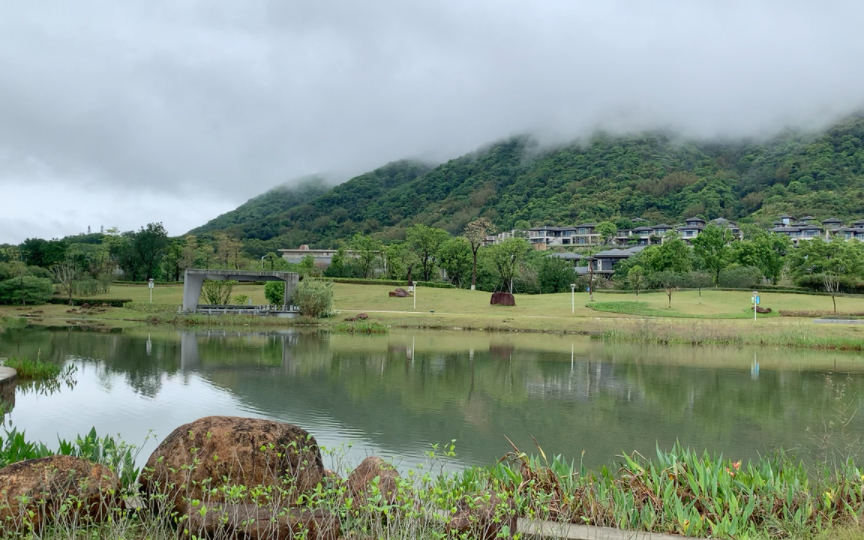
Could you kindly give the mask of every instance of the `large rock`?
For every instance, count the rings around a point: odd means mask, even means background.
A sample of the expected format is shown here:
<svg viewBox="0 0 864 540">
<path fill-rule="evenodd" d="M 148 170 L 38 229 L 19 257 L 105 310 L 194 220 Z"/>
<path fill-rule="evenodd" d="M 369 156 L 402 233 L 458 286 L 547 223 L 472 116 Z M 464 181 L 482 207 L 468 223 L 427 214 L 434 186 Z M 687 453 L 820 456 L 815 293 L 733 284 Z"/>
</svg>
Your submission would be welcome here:
<svg viewBox="0 0 864 540">
<path fill-rule="evenodd" d="M 246 504 L 229 504 L 210 507 L 205 511 L 196 511 L 189 514 L 189 521 L 184 526 L 193 537 L 217 539 L 276 540 L 299 538 L 310 540 L 335 540 L 340 537 L 341 527 L 339 517 L 324 510 L 313 511 L 297 508 L 279 508 Z"/>
<path fill-rule="evenodd" d="M 511 306 L 515 306 L 515 298 L 511 293 L 507 292 L 494 292 L 491 297 L 490 304 L 494 305 Z"/>
<path fill-rule="evenodd" d="M 293 497 L 316 486 L 322 479 L 324 471 L 321 455 L 315 439 L 304 430 L 296 426 L 268 420 L 236 417 L 213 416 L 203 418 L 177 428 L 156 448 L 146 464 L 140 478 L 142 491 L 147 494 L 163 494 L 167 496 L 166 509 L 186 513 L 192 500 L 199 500 L 207 504 L 227 502 L 253 502 L 250 500 L 227 500 L 224 492 L 219 488 L 227 486 L 276 487 L 293 491 Z M 274 502 L 279 503 L 281 498 L 277 492 Z"/>
<path fill-rule="evenodd" d="M 456 510 L 447 526 L 447 532 L 451 537 L 466 538 L 481 540 L 490 540 L 501 537 L 511 537 L 516 533 L 517 521 L 516 513 L 512 500 L 502 501 L 496 494 L 484 493 L 474 497 L 465 497 L 457 506 Z"/>
<path fill-rule="evenodd" d="M 346 483 L 349 492 L 362 503 L 371 495 L 375 478 L 378 478 L 378 489 L 384 499 L 390 504 L 394 503 L 398 495 L 398 484 L 399 472 L 390 464 L 377 456 L 371 456 L 364 459 L 360 464 L 349 476 Z"/>
<path fill-rule="evenodd" d="M 116 474 L 106 467 L 81 458 L 69 456 L 50 456 L 43 458 L 21 461 L 0 469 L 0 532 L 28 530 L 38 530 L 55 520 L 73 522 L 100 521 L 113 509 L 119 507 L 120 482 Z M 63 504 L 72 501 L 76 504 Z"/>
</svg>

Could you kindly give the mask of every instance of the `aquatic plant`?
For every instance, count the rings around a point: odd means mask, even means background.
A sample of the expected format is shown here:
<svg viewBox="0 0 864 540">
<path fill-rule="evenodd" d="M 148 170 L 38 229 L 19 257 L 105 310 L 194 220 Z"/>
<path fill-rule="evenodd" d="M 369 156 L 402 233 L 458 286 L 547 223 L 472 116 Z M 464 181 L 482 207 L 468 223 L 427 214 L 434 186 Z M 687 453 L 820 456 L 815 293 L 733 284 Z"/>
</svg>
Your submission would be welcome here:
<svg viewBox="0 0 864 540">
<path fill-rule="evenodd" d="M 28 380 L 45 380 L 58 378 L 65 369 L 60 365 L 40 360 L 32 360 L 24 358 L 18 358 L 12 357 L 2 361 L 3 366 L 12 368 L 16 370 L 19 380 L 27 381 Z"/>
</svg>

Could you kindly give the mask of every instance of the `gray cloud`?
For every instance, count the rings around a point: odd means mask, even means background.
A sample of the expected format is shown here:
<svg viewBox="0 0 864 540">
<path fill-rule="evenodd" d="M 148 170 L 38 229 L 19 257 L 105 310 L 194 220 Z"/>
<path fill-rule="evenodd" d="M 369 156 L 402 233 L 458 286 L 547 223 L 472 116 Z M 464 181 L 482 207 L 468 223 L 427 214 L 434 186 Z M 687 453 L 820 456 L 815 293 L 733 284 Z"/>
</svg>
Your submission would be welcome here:
<svg viewBox="0 0 864 540">
<path fill-rule="evenodd" d="M 353 3 L 328 0 L 167 2 L 139 1 L 8 2 L 0 6 L 0 191 L 0 241 L 19 241 L 26 235 L 63 235 L 101 224 L 129 229 L 150 221 L 162 221 L 176 235 L 283 181 L 319 171 L 345 178 L 404 156 L 445 160 L 512 133 L 534 132 L 552 141 L 570 138 L 602 128 L 623 131 L 662 126 L 703 137 L 768 134 L 787 125 L 817 127 L 864 105 L 864 35 L 859 28 L 864 12 L 861 2 L 635 0 L 518 2 L 511 0 L 455 1 L 371 0 Z"/>
</svg>

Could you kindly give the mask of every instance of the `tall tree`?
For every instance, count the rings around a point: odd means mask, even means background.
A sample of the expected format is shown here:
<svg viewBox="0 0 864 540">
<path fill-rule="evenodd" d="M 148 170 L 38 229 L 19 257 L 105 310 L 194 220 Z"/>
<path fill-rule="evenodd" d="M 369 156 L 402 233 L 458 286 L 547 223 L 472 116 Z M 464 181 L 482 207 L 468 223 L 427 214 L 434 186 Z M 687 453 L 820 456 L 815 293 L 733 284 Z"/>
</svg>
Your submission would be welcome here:
<svg viewBox="0 0 864 540">
<path fill-rule="evenodd" d="M 733 236 L 729 228 L 716 225 L 712 223 L 703 229 L 692 241 L 695 254 L 701 261 L 703 267 L 713 275 L 715 286 L 719 283 L 720 272 L 730 263 L 732 251 L 730 246 Z"/>
<path fill-rule="evenodd" d="M 382 256 L 383 244 L 378 240 L 370 236 L 360 233 L 356 233 L 351 240 L 350 246 L 354 253 L 357 257 L 363 278 L 369 278 L 374 270 L 376 261 Z"/>
<path fill-rule="evenodd" d="M 843 285 L 850 285 L 860 279 L 864 270 L 864 246 L 856 240 L 846 241 L 836 239 L 830 242 L 826 242 L 819 238 L 802 242 L 791 256 L 790 267 L 793 277 L 798 284 L 811 286 L 820 285 L 831 296 L 834 310 L 836 314 L 836 295 Z"/>
<path fill-rule="evenodd" d="M 425 281 L 430 281 L 432 273 L 435 267 L 436 259 L 438 251 L 443 243 L 449 238 L 449 234 L 445 231 L 441 229 L 429 227 L 422 224 L 417 224 L 406 230 L 406 240 L 418 257 L 423 275 Z"/>
<path fill-rule="evenodd" d="M 479 248 L 484 245 L 486 237 L 494 232 L 494 227 L 492 223 L 489 219 L 482 217 L 466 225 L 464 230 L 463 235 L 468 241 L 470 245 L 473 258 L 471 290 L 475 290 L 476 285 L 477 265 L 477 255 Z"/>
<path fill-rule="evenodd" d="M 439 251 L 439 258 L 441 267 L 446 271 L 448 279 L 457 286 L 462 287 L 467 275 L 471 268 L 471 262 L 472 248 L 468 239 L 461 237 L 456 237 L 449 239 L 443 243 Z"/>
<path fill-rule="evenodd" d="M 530 244 L 524 238 L 509 238 L 498 244 L 492 245 L 486 249 L 486 253 L 492 262 L 500 277 L 505 290 L 512 293 L 513 281 L 517 275 L 520 262 L 526 257 L 531 250 Z"/>
<path fill-rule="evenodd" d="M 786 264 L 787 256 L 791 251 L 792 243 L 787 235 L 766 232 L 760 230 L 752 233 L 752 239 L 740 241 L 733 244 L 733 260 L 743 266 L 750 266 L 758 268 L 762 271 L 764 277 L 774 284 L 778 284 Z"/>
<path fill-rule="evenodd" d="M 59 285 L 61 290 L 67 295 L 69 305 L 72 306 L 73 302 L 72 298 L 74 289 L 74 284 L 79 275 L 79 268 L 75 261 L 70 258 L 68 258 L 63 261 L 56 264 L 51 267 L 51 271 Z"/>
<path fill-rule="evenodd" d="M 595 227 L 595 231 L 600 237 L 602 243 L 606 243 L 610 242 L 612 238 L 614 238 L 617 233 L 617 227 L 613 222 L 605 221 L 600 223 Z"/>
<path fill-rule="evenodd" d="M 669 238 L 663 242 L 663 244 L 646 248 L 639 256 L 647 273 L 654 273 L 668 270 L 679 273 L 687 272 L 692 267 L 691 254 L 691 249 L 679 238 Z"/>
<path fill-rule="evenodd" d="M 133 241 L 134 251 L 139 258 L 144 279 L 156 279 L 158 268 L 168 246 L 168 238 L 166 230 L 161 223 L 150 223 L 139 231 L 136 235 Z"/>
</svg>

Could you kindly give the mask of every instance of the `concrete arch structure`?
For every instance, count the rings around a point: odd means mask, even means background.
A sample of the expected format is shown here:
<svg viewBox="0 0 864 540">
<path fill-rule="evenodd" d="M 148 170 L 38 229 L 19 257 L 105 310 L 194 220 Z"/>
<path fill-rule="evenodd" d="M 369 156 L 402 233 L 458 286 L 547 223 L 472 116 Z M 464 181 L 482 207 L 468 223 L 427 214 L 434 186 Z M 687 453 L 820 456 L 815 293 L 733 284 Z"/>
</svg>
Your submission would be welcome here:
<svg viewBox="0 0 864 540">
<path fill-rule="evenodd" d="M 200 294 L 205 279 L 216 280 L 232 280 L 240 282 L 263 281 L 284 281 L 283 311 L 288 311 L 288 303 L 300 279 L 299 274 L 292 272 L 268 271 L 220 270 L 196 269 L 186 269 L 184 276 L 183 312 L 193 312 L 198 308 Z"/>
</svg>

